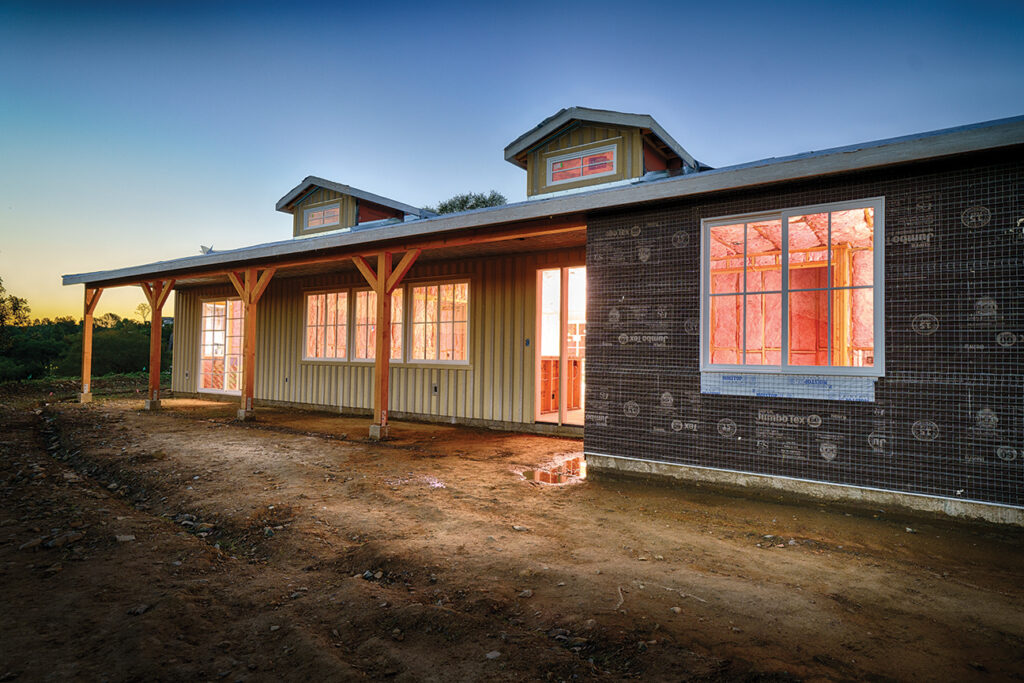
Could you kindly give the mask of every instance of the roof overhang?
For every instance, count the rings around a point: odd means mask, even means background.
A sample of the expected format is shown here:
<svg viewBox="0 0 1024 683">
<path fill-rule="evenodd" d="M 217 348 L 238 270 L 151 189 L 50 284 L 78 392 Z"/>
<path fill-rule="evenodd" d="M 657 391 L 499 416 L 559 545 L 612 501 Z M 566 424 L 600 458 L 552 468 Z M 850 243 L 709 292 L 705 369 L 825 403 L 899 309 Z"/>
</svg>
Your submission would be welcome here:
<svg viewBox="0 0 1024 683">
<path fill-rule="evenodd" d="M 433 214 L 422 209 L 353 187 L 314 176 L 307 176 L 302 182 L 290 191 L 276 203 L 276 210 L 291 214 L 292 206 L 296 201 L 315 188 L 323 188 L 397 210 L 409 215 L 420 217 L 428 216 Z"/>
<path fill-rule="evenodd" d="M 64 285 L 109 286 L 143 281 L 148 278 L 185 273 L 217 272 L 252 264 L 316 258 L 343 258 L 345 254 L 370 253 L 384 249 L 399 251 L 421 245 L 439 249 L 468 237 L 484 240 L 492 233 L 548 223 L 584 221 L 587 212 L 619 208 L 878 168 L 941 159 L 969 153 L 1024 145 L 1024 116 L 780 158 L 776 158 L 619 187 L 476 210 L 401 223 L 385 228 L 283 241 L 121 269 L 63 276 Z"/>
<path fill-rule="evenodd" d="M 685 164 L 694 169 L 698 169 L 702 166 L 650 116 L 645 114 L 635 114 L 579 107 L 570 107 L 562 110 L 544 120 L 533 129 L 522 135 L 507 146 L 504 153 L 506 161 L 525 169 L 526 165 L 520 156 L 573 121 L 596 123 L 616 126 L 633 127 L 650 130 L 667 148 L 680 157 Z"/>
</svg>

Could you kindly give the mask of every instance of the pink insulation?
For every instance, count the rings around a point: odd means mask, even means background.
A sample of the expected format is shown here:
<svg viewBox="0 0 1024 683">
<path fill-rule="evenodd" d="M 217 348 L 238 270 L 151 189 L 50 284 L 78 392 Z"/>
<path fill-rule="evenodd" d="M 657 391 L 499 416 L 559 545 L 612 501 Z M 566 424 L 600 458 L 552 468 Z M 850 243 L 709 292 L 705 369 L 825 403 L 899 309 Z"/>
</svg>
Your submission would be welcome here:
<svg viewBox="0 0 1024 683">
<path fill-rule="evenodd" d="M 788 226 L 789 274 L 789 364 L 794 365 L 823 366 L 831 365 L 856 366 L 873 364 L 873 293 L 871 289 L 835 289 L 851 287 L 870 287 L 873 283 L 873 217 L 871 208 L 790 217 Z M 711 227 L 710 236 L 711 270 L 710 287 L 712 295 L 710 310 L 711 334 L 710 362 L 720 364 L 777 365 L 781 363 L 782 325 L 782 220 L 771 220 Z M 829 357 L 829 306 L 835 333 L 831 363 Z M 744 312 L 747 325 L 744 339 Z M 831 254 L 831 275 L 828 267 Z"/>
</svg>

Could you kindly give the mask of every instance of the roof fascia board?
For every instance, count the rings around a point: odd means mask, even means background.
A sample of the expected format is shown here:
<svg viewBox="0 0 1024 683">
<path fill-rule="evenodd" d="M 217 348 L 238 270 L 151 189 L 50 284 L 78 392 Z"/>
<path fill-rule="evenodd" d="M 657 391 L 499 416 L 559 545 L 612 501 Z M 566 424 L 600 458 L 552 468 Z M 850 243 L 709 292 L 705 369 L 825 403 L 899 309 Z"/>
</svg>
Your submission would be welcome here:
<svg viewBox="0 0 1024 683">
<path fill-rule="evenodd" d="M 424 213 L 421 209 L 392 199 L 361 190 L 350 186 L 313 176 L 309 176 L 278 201 L 275 207 L 278 211 L 290 213 L 289 208 L 292 203 L 309 188 L 314 186 L 331 190 L 401 211 L 407 214 L 419 216 Z"/>
<path fill-rule="evenodd" d="M 398 224 L 384 231 L 370 230 L 320 236 L 254 246 L 121 269 L 63 276 L 63 285 L 92 284 L 152 276 L 172 270 L 213 270 L 251 261 L 279 258 L 323 250 L 367 246 L 469 228 L 485 228 L 510 223 L 687 197 L 927 160 L 1024 144 L 1024 116 L 915 135 L 782 158 L 776 158 L 654 181 L 548 199 L 536 199 L 504 206 L 444 215 L 438 217 Z"/>
</svg>

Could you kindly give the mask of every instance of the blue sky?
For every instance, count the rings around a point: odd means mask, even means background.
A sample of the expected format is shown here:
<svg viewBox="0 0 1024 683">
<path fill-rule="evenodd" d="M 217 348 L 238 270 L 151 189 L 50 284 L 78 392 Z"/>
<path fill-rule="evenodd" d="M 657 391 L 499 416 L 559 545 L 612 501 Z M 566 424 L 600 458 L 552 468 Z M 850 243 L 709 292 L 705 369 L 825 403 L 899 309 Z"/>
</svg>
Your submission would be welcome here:
<svg viewBox="0 0 1024 683">
<path fill-rule="evenodd" d="M 496 189 L 515 201 L 525 198 L 524 172 L 503 161 L 504 145 L 562 107 L 577 105 L 651 114 L 694 156 L 713 167 L 1024 114 L 1024 2 L 795 3 L 302 3 L 0 3 L 0 274 L 8 291 L 28 298 L 36 315 L 81 314 L 81 287 L 61 288 L 60 274 L 113 268 L 197 253 L 200 243 L 223 249 L 289 237 L 289 217 L 273 210 L 275 201 L 311 173 L 417 205 L 435 203 L 458 192 Z M 99 309 L 126 314 L 145 298 L 137 288 L 105 293 Z"/>
</svg>

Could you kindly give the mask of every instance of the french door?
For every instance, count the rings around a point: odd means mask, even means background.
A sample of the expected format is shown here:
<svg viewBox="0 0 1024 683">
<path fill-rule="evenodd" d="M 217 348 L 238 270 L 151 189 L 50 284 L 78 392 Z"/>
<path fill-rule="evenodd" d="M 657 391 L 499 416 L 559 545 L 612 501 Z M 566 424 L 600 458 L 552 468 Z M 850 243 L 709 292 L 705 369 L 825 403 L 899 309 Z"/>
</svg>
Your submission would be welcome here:
<svg viewBox="0 0 1024 683">
<path fill-rule="evenodd" d="M 202 301 L 200 373 L 199 378 L 199 391 L 204 392 L 240 394 L 241 388 L 242 358 L 243 308 L 240 298 Z"/>
<path fill-rule="evenodd" d="M 535 420 L 539 422 L 574 425 L 584 425 L 585 391 L 586 283 L 586 266 L 539 269 L 537 275 L 537 319 Z"/>
</svg>

